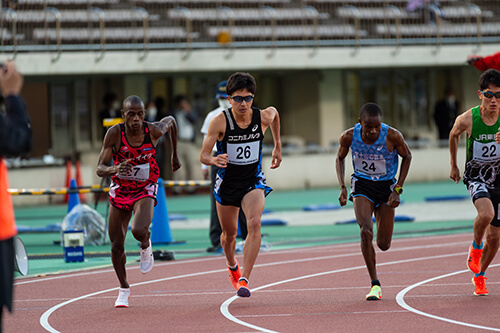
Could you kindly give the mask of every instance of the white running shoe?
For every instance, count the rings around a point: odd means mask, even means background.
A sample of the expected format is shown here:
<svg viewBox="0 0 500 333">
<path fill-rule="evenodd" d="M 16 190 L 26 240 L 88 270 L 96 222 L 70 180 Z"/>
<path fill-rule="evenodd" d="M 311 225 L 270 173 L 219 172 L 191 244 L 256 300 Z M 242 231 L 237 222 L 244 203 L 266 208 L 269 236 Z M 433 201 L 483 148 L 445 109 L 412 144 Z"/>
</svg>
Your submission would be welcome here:
<svg viewBox="0 0 500 333">
<path fill-rule="evenodd" d="M 118 308 L 123 307 L 127 308 L 129 307 L 130 289 L 131 288 L 119 288 L 119 293 L 118 297 L 115 302 L 115 308 Z"/>
<path fill-rule="evenodd" d="M 152 251 L 152 247 L 151 240 L 149 240 L 149 244 L 148 248 L 144 249 L 140 248 L 140 268 L 142 273 L 146 273 L 150 271 L 153 268 L 154 264 L 154 257 Z"/>
</svg>

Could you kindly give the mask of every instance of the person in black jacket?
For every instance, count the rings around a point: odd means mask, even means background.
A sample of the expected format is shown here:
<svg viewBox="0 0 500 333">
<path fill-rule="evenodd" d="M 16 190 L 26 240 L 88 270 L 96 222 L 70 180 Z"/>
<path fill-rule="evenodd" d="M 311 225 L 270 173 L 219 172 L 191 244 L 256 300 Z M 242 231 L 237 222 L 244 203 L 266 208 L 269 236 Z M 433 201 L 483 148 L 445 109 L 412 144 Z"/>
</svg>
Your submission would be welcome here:
<svg viewBox="0 0 500 333">
<path fill-rule="evenodd" d="M 4 306 L 10 311 L 12 311 L 12 298 L 15 254 L 14 249 L 14 238 L 17 234 L 17 230 L 15 224 L 12 201 L 10 195 L 7 191 L 8 187 L 7 169 L 5 164 L 4 157 L 9 156 L 17 156 L 31 150 L 32 142 L 31 128 L 24 104 L 19 95 L 23 84 L 23 77 L 17 70 L 13 62 L 9 61 L 0 67 L 0 89 L 5 101 L 6 113 L 0 113 L 0 333 L 1 331 L 1 318 Z"/>
<path fill-rule="evenodd" d="M 449 134 L 453 126 L 459 110 L 460 105 L 455 96 L 454 90 L 450 87 L 445 89 L 445 94 L 444 98 L 436 102 L 434 110 L 434 118 L 438 129 L 439 137 L 438 135 L 439 140 L 446 140 L 446 146 L 449 136 Z"/>
</svg>

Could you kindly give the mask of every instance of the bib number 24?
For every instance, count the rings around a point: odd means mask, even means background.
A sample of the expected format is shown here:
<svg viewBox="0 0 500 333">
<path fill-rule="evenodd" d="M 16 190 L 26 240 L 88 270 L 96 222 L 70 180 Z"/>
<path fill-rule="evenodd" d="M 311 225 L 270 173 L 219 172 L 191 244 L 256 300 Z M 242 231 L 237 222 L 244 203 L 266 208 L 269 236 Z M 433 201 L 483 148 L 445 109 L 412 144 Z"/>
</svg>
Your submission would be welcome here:
<svg viewBox="0 0 500 333">
<path fill-rule="evenodd" d="M 368 163 L 367 161 L 362 161 L 362 169 L 366 172 L 376 173 L 377 170 L 376 169 L 375 163 L 371 162 L 372 163 Z"/>
</svg>

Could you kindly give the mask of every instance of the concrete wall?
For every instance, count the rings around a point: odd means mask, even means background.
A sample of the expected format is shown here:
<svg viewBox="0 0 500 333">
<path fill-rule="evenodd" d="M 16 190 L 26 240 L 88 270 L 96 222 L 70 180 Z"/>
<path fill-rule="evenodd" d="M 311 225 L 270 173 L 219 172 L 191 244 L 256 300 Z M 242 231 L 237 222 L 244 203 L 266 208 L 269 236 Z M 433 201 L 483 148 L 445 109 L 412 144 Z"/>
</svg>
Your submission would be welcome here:
<svg viewBox="0 0 500 333">
<path fill-rule="evenodd" d="M 337 142 L 341 133 L 345 130 L 344 125 L 345 122 L 344 109 L 342 74 L 340 70 L 326 70 L 321 72 L 322 77 L 319 81 L 319 124 L 320 146 L 327 147 L 333 142 Z"/>
<path fill-rule="evenodd" d="M 263 162 L 264 168 L 264 172 L 270 186 L 277 190 L 288 190 L 338 186 L 338 182 L 335 170 L 335 163 L 336 153 L 331 154 L 287 155 L 283 157 L 282 165 L 278 169 L 270 170 L 271 161 L 270 157 L 265 157 Z M 406 182 L 421 182 L 444 181 L 449 180 L 450 167 L 449 158 L 449 152 L 448 148 L 430 148 L 426 149 L 412 149 L 412 161 L 409 174 L 407 178 Z M 345 182 L 349 183 L 350 175 L 353 173 L 351 155 L 346 158 Z M 462 173 L 465 163 L 465 149 L 461 147 L 458 153 L 458 164 Z"/>
<path fill-rule="evenodd" d="M 339 186 L 335 170 L 335 153 L 329 154 L 310 154 L 284 155 L 282 164 L 278 169 L 270 170 L 271 157 L 267 156 L 263 159 L 264 172 L 268 180 L 268 184 L 276 190 L 290 190 Z M 448 148 L 430 148 L 426 149 L 412 149 L 413 158 L 407 182 L 424 182 L 449 180 L 449 153 Z M 27 188 L 32 189 L 65 187 L 66 173 L 66 167 L 49 167 L 33 169 L 14 169 L 9 171 L 10 188 Z M 64 197 L 60 195 L 37 195 L 33 196 L 13 196 L 14 205 L 33 205 L 53 203 L 61 203 Z M 100 179 L 95 174 L 96 156 L 83 156 L 81 171 L 84 185 L 100 184 Z M 465 160 L 465 147 L 460 147 L 458 157 L 458 163 L 462 173 Z M 351 159 L 349 155 L 346 160 L 346 183 L 349 183 L 349 179 L 352 172 L 352 164 Z M 72 168 L 72 177 L 76 176 L 76 170 Z M 92 194 L 86 195 L 92 198 Z"/>
</svg>

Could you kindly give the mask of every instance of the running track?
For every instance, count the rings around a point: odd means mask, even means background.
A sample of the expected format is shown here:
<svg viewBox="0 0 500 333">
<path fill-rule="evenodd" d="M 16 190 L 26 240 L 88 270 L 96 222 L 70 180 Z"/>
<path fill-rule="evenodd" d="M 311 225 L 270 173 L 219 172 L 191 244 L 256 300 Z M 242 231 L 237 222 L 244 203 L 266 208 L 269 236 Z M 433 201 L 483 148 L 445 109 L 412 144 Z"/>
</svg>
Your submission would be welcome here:
<svg viewBox="0 0 500 333">
<path fill-rule="evenodd" d="M 260 254 L 250 280 L 252 296 L 246 299 L 236 297 L 226 273 L 224 257 L 220 256 L 169 262 L 158 262 L 149 274 L 141 274 L 136 263 L 128 266 L 128 277 L 132 293 L 129 308 L 114 309 L 114 304 L 117 294 L 117 278 L 110 268 L 16 280 L 14 314 L 4 313 L 4 332 L 202 332 L 366 332 L 374 330 L 386 332 L 443 332 L 500 331 L 500 318 L 498 314 L 500 295 L 498 259 L 494 260 L 487 273 L 490 296 L 473 296 L 472 274 L 466 268 L 466 254 L 471 238 L 471 234 L 395 239 L 388 252 L 377 251 L 379 278 L 382 284 L 383 297 L 381 301 L 365 301 L 364 296 L 369 290 L 369 278 L 357 243 L 265 252 Z"/>
</svg>

